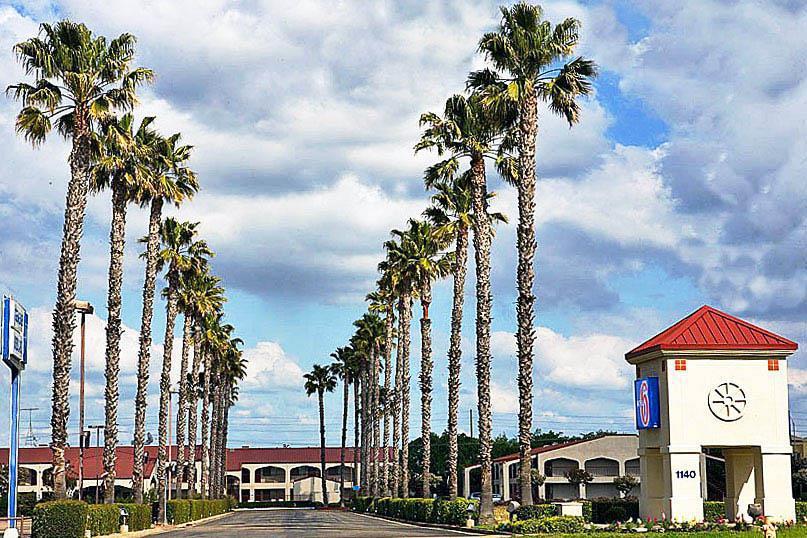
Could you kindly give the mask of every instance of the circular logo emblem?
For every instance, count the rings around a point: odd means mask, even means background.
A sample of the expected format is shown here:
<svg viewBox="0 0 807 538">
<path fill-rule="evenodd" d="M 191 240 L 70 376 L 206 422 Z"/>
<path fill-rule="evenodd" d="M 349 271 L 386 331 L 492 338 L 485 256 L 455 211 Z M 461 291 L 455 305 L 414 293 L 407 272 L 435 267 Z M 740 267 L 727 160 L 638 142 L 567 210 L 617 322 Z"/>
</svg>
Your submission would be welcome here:
<svg viewBox="0 0 807 538">
<path fill-rule="evenodd" d="M 639 414 L 640 422 L 643 427 L 647 427 L 650 422 L 650 416 L 651 414 L 650 409 L 649 392 L 648 383 L 645 381 L 640 384 L 639 393 Z"/>
<path fill-rule="evenodd" d="M 720 420 L 727 422 L 732 422 L 742 418 L 744 409 L 747 403 L 745 392 L 736 383 L 724 382 L 719 385 L 710 392 L 708 398 L 708 402 L 709 408 L 713 415 Z"/>
</svg>

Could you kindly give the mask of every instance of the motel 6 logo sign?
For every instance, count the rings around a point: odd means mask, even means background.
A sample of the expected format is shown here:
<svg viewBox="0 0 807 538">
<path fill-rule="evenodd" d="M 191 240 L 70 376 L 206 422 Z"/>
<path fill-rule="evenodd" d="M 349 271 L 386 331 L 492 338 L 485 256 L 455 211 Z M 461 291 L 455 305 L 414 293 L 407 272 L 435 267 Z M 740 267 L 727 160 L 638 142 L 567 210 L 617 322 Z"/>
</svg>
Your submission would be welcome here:
<svg viewBox="0 0 807 538">
<path fill-rule="evenodd" d="M 637 379 L 634 386 L 635 392 L 636 425 L 639 430 L 645 429 L 658 428 L 660 424 L 659 395 L 659 385 L 657 377 L 650 377 L 646 378 Z"/>
</svg>

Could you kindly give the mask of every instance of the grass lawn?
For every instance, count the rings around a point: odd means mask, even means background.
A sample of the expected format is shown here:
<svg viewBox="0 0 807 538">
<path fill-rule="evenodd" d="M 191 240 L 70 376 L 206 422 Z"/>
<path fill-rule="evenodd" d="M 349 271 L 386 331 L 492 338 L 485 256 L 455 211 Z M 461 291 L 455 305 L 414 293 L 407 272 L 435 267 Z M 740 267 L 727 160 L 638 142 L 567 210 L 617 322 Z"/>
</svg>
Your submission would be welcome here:
<svg viewBox="0 0 807 538">
<path fill-rule="evenodd" d="M 735 531 L 696 532 L 680 533 L 671 532 L 659 533 L 622 533 L 600 532 L 573 534 L 547 534 L 529 535 L 536 538 L 553 537 L 582 538 L 582 537 L 593 538 L 624 538 L 627 536 L 676 538 L 761 538 L 763 535 L 760 530 L 754 530 L 741 532 Z M 807 526 L 799 526 L 788 529 L 782 529 L 777 532 L 777 537 L 786 538 L 807 538 Z"/>
</svg>

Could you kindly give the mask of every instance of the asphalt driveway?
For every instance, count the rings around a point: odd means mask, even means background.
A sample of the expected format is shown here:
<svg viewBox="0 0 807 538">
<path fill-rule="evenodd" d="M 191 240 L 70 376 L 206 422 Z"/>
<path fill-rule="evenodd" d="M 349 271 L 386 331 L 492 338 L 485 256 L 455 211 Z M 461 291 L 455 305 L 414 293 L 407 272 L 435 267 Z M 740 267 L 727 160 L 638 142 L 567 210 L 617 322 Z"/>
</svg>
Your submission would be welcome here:
<svg viewBox="0 0 807 538">
<path fill-rule="evenodd" d="M 360 537 L 387 538 L 476 536 L 475 534 L 458 531 L 420 527 L 349 512 L 302 509 L 270 509 L 268 510 L 249 510 L 239 511 L 220 519 L 194 527 L 172 531 L 162 535 L 168 538 L 207 538 L 227 536 L 238 538 L 299 537 L 319 537 L 330 536 L 344 538 Z"/>
</svg>

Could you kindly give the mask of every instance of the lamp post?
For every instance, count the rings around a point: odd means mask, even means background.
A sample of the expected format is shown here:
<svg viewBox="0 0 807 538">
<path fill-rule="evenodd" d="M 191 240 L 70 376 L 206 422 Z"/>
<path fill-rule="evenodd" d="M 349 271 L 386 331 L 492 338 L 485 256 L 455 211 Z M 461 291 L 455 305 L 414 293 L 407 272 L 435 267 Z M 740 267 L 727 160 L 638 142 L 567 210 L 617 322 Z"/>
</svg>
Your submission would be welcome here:
<svg viewBox="0 0 807 538">
<path fill-rule="evenodd" d="M 87 301 L 75 300 L 73 304 L 76 311 L 81 314 L 80 333 L 80 379 L 79 402 L 79 469 L 78 486 L 79 490 L 78 499 L 82 501 L 83 487 L 83 471 L 85 438 L 84 429 L 84 407 L 85 373 L 85 337 L 86 315 L 94 313 L 94 307 Z"/>
<path fill-rule="evenodd" d="M 166 497 L 169 501 L 171 498 L 172 468 L 172 450 L 171 446 L 172 430 L 172 396 L 180 394 L 178 391 L 174 391 L 169 389 L 168 423 L 168 453 L 166 469 L 166 483 L 167 493 Z M 179 496 L 178 491 L 176 496 Z"/>
</svg>

